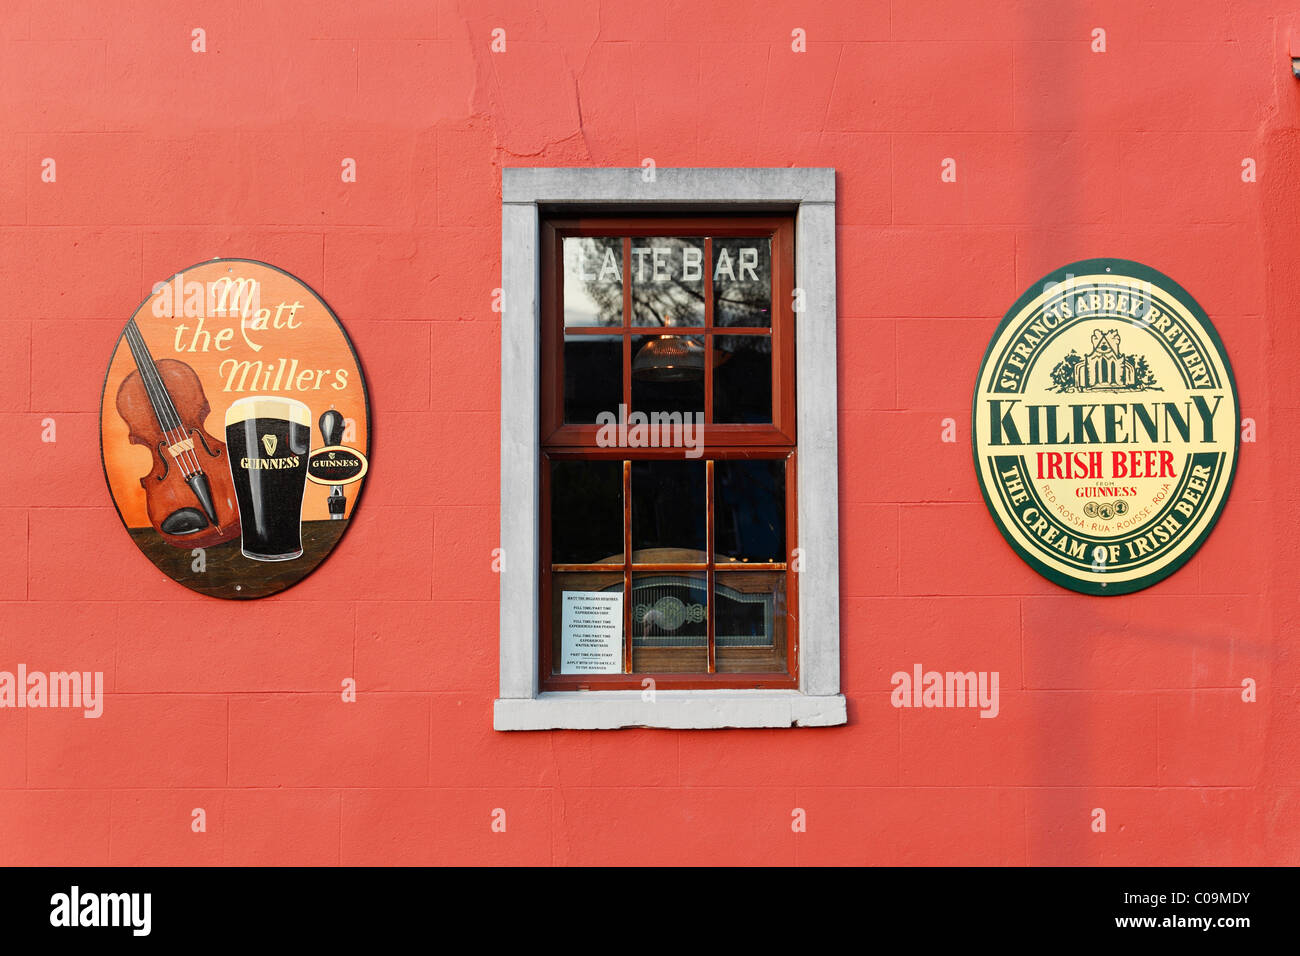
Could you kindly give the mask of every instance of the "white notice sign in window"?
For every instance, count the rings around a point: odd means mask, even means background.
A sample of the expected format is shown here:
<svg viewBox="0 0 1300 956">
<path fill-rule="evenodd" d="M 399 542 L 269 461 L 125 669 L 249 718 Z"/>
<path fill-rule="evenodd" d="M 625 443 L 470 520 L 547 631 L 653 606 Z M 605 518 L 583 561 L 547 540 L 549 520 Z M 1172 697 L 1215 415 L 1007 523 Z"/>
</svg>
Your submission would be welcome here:
<svg viewBox="0 0 1300 956">
<path fill-rule="evenodd" d="M 621 673 L 623 669 L 623 594 L 618 592 L 563 591 L 562 599 L 561 673 Z"/>
</svg>

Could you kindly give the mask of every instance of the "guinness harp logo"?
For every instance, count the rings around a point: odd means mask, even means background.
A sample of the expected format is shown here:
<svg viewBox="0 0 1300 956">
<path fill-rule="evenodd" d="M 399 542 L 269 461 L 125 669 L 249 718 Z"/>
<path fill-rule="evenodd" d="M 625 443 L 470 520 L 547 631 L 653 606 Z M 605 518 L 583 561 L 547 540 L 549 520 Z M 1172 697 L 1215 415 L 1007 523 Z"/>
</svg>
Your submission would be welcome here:
<svg viewBox="0 0 1300 956">
<path fill-rule="evenodd" d="M 273 434 L 262 434 L 261 441 L 263 446 L 269 458 L 274 456 L 277 445 L 277 437 Z"/>
<path fill-rule="evenodd" d="M 1150 268 L 1127 260 L 1097 259 L 1073 263 L 1044 278 L 1021 296 L 999 325 L 982 364 L 973 401 L 972 441 L 977 477 L 990 512 L 1007 542 L 1036 571 L 1063 587 L 1094 595 L 1125 594 L 1153 585 L 1183 566 L 1210 533 L 1225 503 L 1234 476 L 1240 429 L 1239 406 L 1230 364 L 1213 325 L 1195 300 L 1173 280 Z"/>
</svg>

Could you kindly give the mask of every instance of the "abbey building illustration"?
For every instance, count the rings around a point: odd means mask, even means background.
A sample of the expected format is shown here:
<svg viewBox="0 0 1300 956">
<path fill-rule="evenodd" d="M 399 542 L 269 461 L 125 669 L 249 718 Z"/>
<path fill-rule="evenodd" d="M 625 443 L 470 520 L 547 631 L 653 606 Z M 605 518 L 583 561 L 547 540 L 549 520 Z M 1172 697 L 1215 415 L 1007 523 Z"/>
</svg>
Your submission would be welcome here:
<svg viewBox="0 0 1300 956">
<path fill-rule="evenodd" d="M 1137 386 L 1136 357 L 1122 353 L 1120 346 L 1120 336 L 1118 330 L 1094 330 L 1091 337 L 1093 350 L 1076 364 L 1073 371 L 1075 386 L 1080 389 L 1103 387 L 1121 388 Z"/>
</svg>

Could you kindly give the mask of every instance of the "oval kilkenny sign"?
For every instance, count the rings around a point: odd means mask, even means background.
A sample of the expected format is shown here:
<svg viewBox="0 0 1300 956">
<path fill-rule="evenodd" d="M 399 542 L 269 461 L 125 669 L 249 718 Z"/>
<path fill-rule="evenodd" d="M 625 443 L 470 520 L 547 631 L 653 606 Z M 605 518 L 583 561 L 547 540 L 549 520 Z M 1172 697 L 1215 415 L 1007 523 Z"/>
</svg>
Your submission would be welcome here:
<svg viewBox="0 0 1300 956">
<path fill-rule="evenodd" d="M 1148 587 L 1181 568 L 1210 533 L 1227 498 L 1236 466 L 1240 428 L 1235 382 L 1222 343 L 1204 311 L 1180 285 L 1151 268 L 1127 260 L 1095 259 L 1073 263 L 1044 278 L 1023 294 L 1000 323 L 981 365 L 973 402 L 972 440 L 976 474 L 991 514 L 1008 543 L 1034 569 L 1059 585 L 1093 595 L 1125 594 Z"/>
</svg>

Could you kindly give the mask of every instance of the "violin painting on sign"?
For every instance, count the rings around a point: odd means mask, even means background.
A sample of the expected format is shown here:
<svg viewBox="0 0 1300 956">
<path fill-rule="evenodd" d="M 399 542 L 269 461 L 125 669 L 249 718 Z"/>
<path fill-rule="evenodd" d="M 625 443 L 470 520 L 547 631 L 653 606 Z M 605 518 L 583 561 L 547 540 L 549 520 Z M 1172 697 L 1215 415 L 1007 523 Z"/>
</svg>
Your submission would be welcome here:
<svg viewBox="0 0 1300 956">
<path fill-rule="evenodd" d="M 247 259 L 215 259 L 183 270 L 156 285 L 128 322 L 109 361 L 101 406 L 101 451 L 106 480 L 117 511 L 137 547 L 168 577 L 202 594 L 229 599 L 263 598 L 292 586 L 316 568 L 340 540 L 354 512 L 367 473 L 370 432 L 368 400 L 359 361 L 342 326 L 324 301 L 302 281 L 272 265 Z"/>
</svg>

